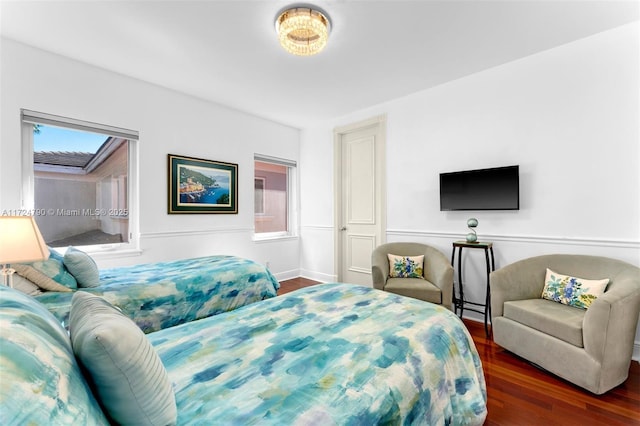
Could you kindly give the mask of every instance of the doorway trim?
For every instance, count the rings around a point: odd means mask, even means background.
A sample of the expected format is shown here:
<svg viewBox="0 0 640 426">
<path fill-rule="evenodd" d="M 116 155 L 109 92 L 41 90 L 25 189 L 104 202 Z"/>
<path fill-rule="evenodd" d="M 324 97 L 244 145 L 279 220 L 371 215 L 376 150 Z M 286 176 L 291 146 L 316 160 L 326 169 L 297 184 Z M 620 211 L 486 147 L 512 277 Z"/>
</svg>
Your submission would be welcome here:
<svg viewBox="0 0 640 426">
<path fill-rule="evenodd" d="M 376 188 L 376 192 L 375 196 L 380 200 L 380 217 L 375 219 L 378 224 L 377 232 L 380 237 L 379 245 L 386 242 L 386 215 L 387 211 L 386 202 L 386 134 L 387 136 L 386 124 L 387 118 L 385 114 L 357 122 L 341 126 L 335 127 L 333 132 L 334 138 L 334 172 L 333 176 L 334 196 L 334 275 L 339 282 L 342 278 L 341 274 L 344 258 L 344 253 L 342 253 L 342 240 L 341 236 L 343 201 L 342 185 L 341 185 L 343 173 L 342 166 L 342 149 L 341 145 L 343 136 L 349 133 L 374 126 L 378 126 L 380 138 L 380 150 L 375 154 L 381 156 L 381 161 L 377 162 L 381 166 L 376 171 L 376 176 L 379 176 L 380 183 Z"/>
</svg>

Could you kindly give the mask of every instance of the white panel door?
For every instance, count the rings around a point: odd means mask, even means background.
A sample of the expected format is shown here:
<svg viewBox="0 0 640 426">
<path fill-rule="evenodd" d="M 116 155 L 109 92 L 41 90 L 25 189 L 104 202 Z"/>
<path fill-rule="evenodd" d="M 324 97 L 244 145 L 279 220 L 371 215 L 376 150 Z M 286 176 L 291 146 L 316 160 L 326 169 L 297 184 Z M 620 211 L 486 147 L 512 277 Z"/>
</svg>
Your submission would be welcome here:
<svg viewBox="0 0 640 426">
<path fill-rule="evenodd" d="M 383 210 L 384 197 L 382 191 L 384 140 L 384 123 L 376 120 L 360 126 L 356 125 L 336 132 L 337 150 L 339 157 L 336 161 L 339 172 L 336 177 L 339 183 L 336 187 L 338 191 L 337 201 L 338 225 L 338 281 L 371 286 L 371 254 L 374 248 L 382 242 L 384 229 Z"/>
</svg>

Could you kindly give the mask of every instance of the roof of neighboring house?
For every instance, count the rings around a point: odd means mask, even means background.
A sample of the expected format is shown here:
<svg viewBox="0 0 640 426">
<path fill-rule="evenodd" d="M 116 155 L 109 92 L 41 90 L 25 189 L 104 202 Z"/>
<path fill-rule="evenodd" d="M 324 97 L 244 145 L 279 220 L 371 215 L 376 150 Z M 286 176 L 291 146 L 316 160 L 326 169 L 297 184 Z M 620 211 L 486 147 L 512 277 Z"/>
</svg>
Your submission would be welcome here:
<svg viewBox="0 0 640 426">
<path fill-rule="evenodd" d="M 95 154 L 88 152 L 49 151 L 46 151 L 44 152 L 34 152 L 34 163 L 78 167 L 82 168 L 86 166 Z"/>
</svg>

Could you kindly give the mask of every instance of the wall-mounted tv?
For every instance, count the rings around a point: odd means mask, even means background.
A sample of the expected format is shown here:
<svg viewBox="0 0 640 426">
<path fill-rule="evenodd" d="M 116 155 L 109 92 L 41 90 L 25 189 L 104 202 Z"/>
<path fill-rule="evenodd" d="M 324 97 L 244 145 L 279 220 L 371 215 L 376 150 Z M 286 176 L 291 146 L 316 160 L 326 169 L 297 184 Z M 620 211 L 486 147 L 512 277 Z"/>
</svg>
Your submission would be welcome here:
<svg viewBox="0 0 640 426">
<path fill-rule="evenodd" d="M 440 211 L 468 210 L 519 210 L 519 165 L 503 167 L 444 173 L 440 173 Z"/>
</svg>

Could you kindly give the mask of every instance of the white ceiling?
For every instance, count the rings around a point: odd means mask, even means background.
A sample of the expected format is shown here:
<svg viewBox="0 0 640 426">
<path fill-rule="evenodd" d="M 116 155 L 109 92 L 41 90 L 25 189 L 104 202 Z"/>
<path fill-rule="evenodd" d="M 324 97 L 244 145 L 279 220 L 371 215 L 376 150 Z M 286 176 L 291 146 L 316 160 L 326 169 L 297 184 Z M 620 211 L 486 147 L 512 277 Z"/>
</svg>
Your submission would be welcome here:
<svg viewBox="0 0 640 426">
<path fill-rule="evenodd" d="M 315 57 L 294 57 L 278 46 L 273 22 L 279 10 L 295 1 L 245 0 L 153 1 L 145 0 L 115 1 L 0 1 L 1 36 L 81 61 L 298 128 L 416 92 L 612 28 L 639 19 L 639 1 L 550 0 L 450 1 L 375 1 L 355 0 L 313 1 L 330 15 L 333 25 L 328 46 Z"/>
</svg>

